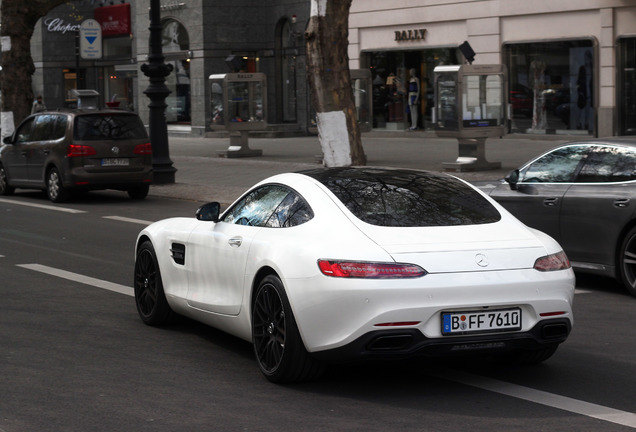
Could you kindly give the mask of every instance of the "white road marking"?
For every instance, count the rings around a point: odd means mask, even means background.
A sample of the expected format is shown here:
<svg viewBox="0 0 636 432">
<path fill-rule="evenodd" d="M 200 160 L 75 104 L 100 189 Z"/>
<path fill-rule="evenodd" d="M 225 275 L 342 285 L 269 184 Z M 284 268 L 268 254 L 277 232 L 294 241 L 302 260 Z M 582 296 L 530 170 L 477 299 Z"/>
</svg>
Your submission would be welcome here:
<svg viewBox="0 0 636 432">
<path fill-rule="evenodd" d="M 153 223 L 153 221 L 149 221 L 138 219 L 124 217 L 118 216 L 103 216 L 104 219 L 107 219 L 119 221 L 134 223 L 142 225 L 149 225 Z"/>
<path fill-rule="evenodd" d="M 22 264 L 17 266 L 20 267 L 47 274 L 58 277 L 77 282 L 129 296 L 134 296 L 133 288 L 126 286 L 86 276 L 79 274 L 58 269 L 38 264 Z"/>
<path fill-rule="evenodd" d="M 0 198 L 0 202 L 30 207 L 40 208 L 43 209 L 64 212 L 77 214 L 82 213 L 86 213 L 85 211 L 74 209 L 62 207 L 58 207 L 50 205 L 32 203 L 8 199 Z"/>
<path fill-rule="evenodd" d="M 522 386 L 455 370 L 447 370 L 436 375 L 440 378 L 524 400 L 605 421 L 629 427 L 636 428 L 636 414 L 607 407 Z"/>
</svg>

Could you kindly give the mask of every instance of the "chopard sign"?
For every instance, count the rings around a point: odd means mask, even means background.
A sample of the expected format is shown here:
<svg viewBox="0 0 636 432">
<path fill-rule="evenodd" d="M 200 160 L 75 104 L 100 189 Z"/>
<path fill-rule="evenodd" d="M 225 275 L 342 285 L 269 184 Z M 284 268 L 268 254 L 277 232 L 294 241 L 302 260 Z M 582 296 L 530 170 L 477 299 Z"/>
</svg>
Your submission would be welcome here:
<svg viewBox="0 0 636 432">
<path fill-rule="evenodd" d="M 411 30 L 403 30 L 394 32 L 395 36 L 394 40 L 398 42 L 407 41 L 411 41 L 424 40 L 426 33 L 426 29 L 413 29 Z"/>
<path fill-rule="evenodd" d="M 60 18 L 47 18 L 44 23 L 46 27 L 49 32 L 60 32 L 64 34 L 67 32 L 75 32 L 80 30 L 80 24 L 72 24 L 66 23 Z"/>
</svg>

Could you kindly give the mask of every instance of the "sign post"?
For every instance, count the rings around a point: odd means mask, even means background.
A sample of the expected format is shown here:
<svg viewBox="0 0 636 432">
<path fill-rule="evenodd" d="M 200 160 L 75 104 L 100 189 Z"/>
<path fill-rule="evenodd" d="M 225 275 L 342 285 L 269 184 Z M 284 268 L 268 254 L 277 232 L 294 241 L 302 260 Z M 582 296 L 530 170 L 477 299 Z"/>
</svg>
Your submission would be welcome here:
<svg viewBox="0 0 636 432">
<path fill-rule="evenodd" d="M 93 60 L 102 58 L 102 28 L 98 21 L 91 19 L 87 19 L 81 23 L 80 32 L 80 55 L 82 59 L 89 59 Z"/>
</svg>

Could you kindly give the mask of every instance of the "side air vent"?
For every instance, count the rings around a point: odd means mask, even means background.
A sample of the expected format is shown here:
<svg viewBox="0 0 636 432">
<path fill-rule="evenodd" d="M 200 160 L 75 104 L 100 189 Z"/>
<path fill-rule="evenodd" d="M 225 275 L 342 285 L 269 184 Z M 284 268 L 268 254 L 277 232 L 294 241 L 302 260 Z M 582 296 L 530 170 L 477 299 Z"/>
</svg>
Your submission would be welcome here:
<svg viewBox="0 0 636 432">
<path fill-rule="evenodd" d="M 172 246 L 170 250 L 172 255 L 172 257 L 175 263 L 181 265 L 185 265 L 185 245 L 177 243 L 172 243 Z"/>
</svg>

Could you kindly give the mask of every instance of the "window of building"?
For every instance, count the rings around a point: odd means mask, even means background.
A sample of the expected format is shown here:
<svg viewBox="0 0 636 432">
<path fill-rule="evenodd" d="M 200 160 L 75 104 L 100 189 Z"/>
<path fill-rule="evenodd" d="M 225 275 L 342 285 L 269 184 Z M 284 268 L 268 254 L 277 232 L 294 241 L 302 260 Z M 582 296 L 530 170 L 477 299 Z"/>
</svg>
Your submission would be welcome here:
<svg viewBox="0 0 636 432">
<path fill-rule="evenodd" d="M 595 102 L 597 84 L 593 40 L 576 40 L 571 41 L 540 42 L 505 45 L 503 50 L 509 76 L 509 102 L 512 108 L 511 133 L 560 133 L 590 135 L 595 134 Z"/>
<path fill-rule="evenodd" d="M 618 41 L 618 74 L 619 76 L 617 101 L 618 103 L 619 135 L 636 135 L 636 38 L 625 38 Z"/>
<path fill-rule="evenodd" d="M 190 101 L 191 90 L 190 87 L 190 66 L 191 54 L 189 50 L 189 36 L 187 31 L 181 23 L 172 19 L 167 19 L 162 22 L 162 50 L 164 54 L 166 63 L 172 64 L 173 70 L 166 78 L 166 85 L 171 92 L 166 99 L 167 107 L 165 111 L 167 123 L 180 123 L 189 124 L 191 120 Z"/>
</svg>

